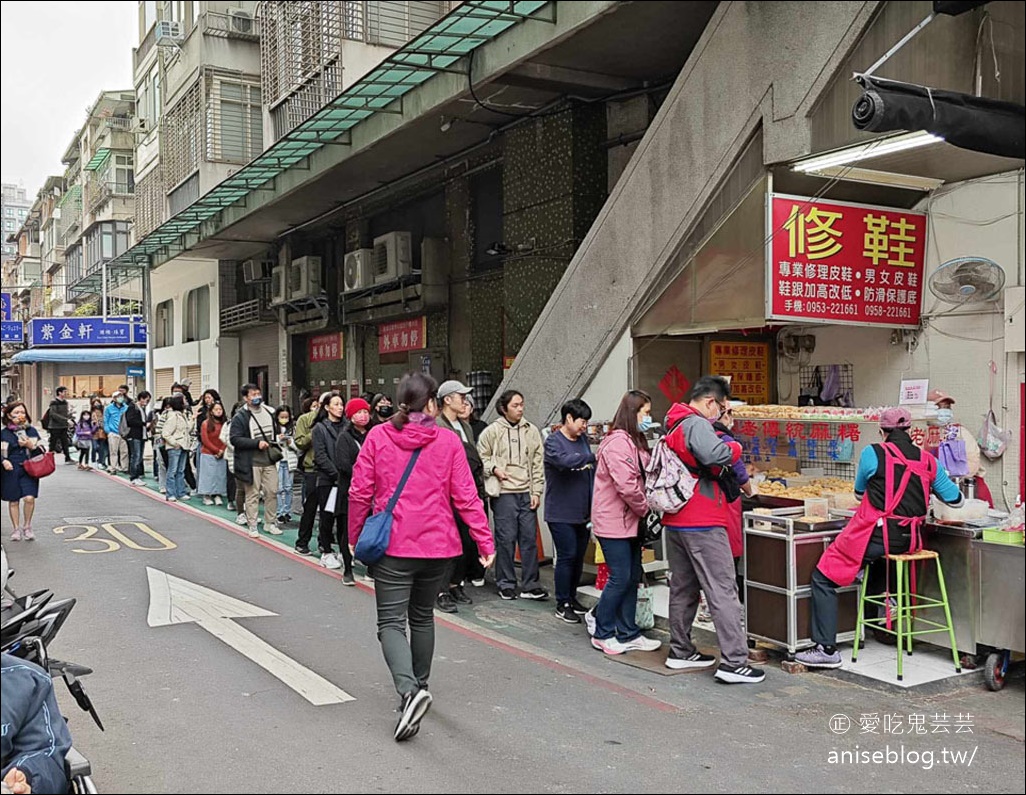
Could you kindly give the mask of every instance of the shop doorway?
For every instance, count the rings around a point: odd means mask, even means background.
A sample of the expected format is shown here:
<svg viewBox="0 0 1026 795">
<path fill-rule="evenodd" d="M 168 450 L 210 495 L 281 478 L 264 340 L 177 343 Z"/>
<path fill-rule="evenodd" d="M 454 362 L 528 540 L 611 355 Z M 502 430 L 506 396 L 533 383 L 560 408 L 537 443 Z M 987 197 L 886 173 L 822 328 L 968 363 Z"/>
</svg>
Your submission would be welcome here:
<svg viewBox="0 0 1026 795">
<path fill-rule="evenodd" d="M 263 365 L 264 366 L 249 367 L 247 383 L 255 384 L 261 391 L 264 396 L 269 398 L 269 366 Z"/>
</svg>

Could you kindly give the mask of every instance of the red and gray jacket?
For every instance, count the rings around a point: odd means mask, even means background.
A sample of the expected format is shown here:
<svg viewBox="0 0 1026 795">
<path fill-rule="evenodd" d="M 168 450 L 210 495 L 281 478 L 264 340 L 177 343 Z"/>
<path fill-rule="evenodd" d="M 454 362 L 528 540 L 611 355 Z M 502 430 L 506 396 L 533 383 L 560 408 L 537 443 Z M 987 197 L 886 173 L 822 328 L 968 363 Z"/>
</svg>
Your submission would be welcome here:
<svg viewBox="0 0 1026 795">
<path fill-rule="evenodd" d="M 724 468 L 730 467 L 741 458 L 742 446 L 734 441 L 724 441 L 718 437 L 709 420 L 686 404 L 679 403 L 672 406 L 667 416 L 667 426 L 672 429 L 666 439 L 667 445 L 696 476 L 699 481 L 691 498 L 681 511 L 672 515 L 664 514 L 662 522 L 666 527 L 683 529 L 694 528 L 727 527 L 730 521 L 730 507 L 716 478 Z"/>
</svg>

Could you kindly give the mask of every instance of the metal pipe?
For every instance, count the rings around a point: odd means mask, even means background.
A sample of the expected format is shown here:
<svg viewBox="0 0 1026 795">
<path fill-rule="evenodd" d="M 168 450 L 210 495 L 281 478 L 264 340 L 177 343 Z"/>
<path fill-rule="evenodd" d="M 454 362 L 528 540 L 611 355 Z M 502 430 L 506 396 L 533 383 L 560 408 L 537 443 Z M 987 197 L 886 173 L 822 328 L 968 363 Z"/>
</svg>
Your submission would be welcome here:
<svg viewBox="0 0 1026 795">
<path fill-rule="evenodd" d="M 156 390 L 155 378 L 153 370 L 154 332 L 152 321 L 153 313 L 151 295 L 151 278 L 149 262 L 142 271 L 142 293 L 141 298 L 143 314 L 143 319 L 147 334 L 144 381 L 145 389 L 152 392 Z"/>
</svg>

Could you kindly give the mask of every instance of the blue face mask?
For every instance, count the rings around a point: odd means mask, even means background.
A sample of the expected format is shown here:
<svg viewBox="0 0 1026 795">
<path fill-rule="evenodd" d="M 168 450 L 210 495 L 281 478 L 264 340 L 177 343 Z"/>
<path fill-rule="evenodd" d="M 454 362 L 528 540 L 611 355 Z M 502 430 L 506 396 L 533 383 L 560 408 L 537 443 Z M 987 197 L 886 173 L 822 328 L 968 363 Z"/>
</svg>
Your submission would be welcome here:
<svg viewBox="0 0 1026 795">
<path fill-rule="evenodd" d="M 653 421 L 651 415 L 644 415 L 639 422 L 639 427 L 640 431 L 645 432 L 651 429 L 653 425 Z"/>
<path fill-rule="evenodd" d="M 254 407 L 258 407 L 262 405 L 262 397 L 257 397 L 251 398 L 251 405 Z"/>
<path fill-rule="evenodd" d="M 938 410 L 936 417 L 939 424 L 944 425 L 950 425 L 953 421 L 953 410 L 949 408 L 943 408 Z"/>
</svg>

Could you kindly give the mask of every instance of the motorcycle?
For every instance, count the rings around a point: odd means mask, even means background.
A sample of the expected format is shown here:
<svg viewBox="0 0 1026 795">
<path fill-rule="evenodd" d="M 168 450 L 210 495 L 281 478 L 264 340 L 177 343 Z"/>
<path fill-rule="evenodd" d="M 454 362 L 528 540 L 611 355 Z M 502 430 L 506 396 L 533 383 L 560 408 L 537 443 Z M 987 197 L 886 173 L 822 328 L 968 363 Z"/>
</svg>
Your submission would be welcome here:
<svg viewBox="0 0 1026 795">
<path fill-rule="evenodd" d="M 4 550 L 0 567 L 3 577 L 3 598 L 0 604 L 0 648 L 3 652 L 34 663 L 49 673 L 52 679 L 62 679 L 80 708 L 89 713 L 102 732 L 104 727 L 80 679 L 92 673 L 92 668 L 51 657 L 48 650 L 50 644 L 67 619 L 76 603 L 74 598 L 54 600 L 54 594 L 48 590 L 41 590 L 18 597 L 8 586 L 9 571 Z M 65 757 L 65 770 L 72 793 L 97 793 L 91 777 L 91 764 L 73 746 Z"/>
</svg>

